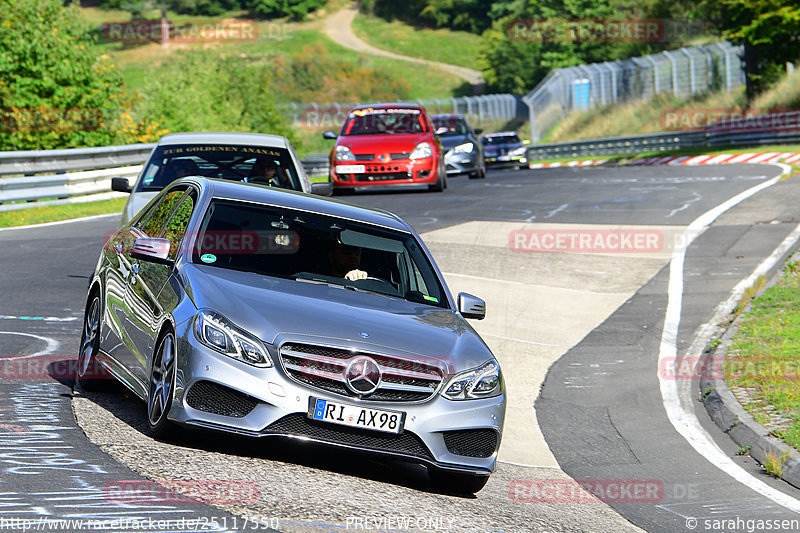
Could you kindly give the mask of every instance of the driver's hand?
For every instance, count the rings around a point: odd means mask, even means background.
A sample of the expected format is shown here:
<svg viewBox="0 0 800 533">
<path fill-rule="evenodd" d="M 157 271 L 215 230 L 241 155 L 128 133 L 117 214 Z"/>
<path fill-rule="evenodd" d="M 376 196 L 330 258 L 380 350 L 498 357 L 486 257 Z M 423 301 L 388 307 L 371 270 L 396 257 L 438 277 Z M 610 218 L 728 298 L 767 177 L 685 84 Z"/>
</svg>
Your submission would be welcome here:
<svg viewBox="0 0 800 533">
<path fill-rule="evenodd" d="M 368 277 L 368 273 L 361 270 L 355 269 L 350 271 L 345 275 L 345 279 L 352 281 L 360 280 L 361 279 L 365 279 Z"/>
</svg>

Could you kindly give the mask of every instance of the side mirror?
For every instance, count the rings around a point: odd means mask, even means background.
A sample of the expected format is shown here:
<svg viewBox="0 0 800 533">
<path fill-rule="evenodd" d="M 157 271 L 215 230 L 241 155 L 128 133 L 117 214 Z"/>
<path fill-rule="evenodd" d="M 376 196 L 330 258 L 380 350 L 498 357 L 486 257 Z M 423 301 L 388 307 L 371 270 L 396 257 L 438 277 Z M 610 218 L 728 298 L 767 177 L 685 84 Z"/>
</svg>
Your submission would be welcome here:
<svg viewBox="0 0 800 533">
<path fill-rule="evenodd" d="M 171 242 L 167 239 L 157 238 L 137 238 L 131 250 L 131 256 L 135 258 L 150 262 L 168 265 L 172 263 L 168 258 L 171 246 Z"/>
<path fill-rule="evenodd" d="M 485 319 L 486 309 L 485 301 L 467 293 L 462 292 L 458 294 L 458 312 L 465 318 L 470 318 L 480 320 Z"/>
<path fill-rule="evenodd" d="M 331 196 L 333 191 L 332 183 L 327 181 L 325 182 L 316 182 L 311 184 L 311 193 L 316 195 L 325 196 Z"/>
<path fill-rule="evenodd" d="M 483 133 L 484 130 L 481 128 L 477 128 L 473 130 L 475 135 L 479 135 Z"/>
<path fill-rule="evenodd" d="M 335 140 L 339 137 L 338 136 L 335 132 L 328 130 L 329 131 L 324 131 L 322 135 L 324 139 L 328 139 Z"/>
<path fill-rule="evenodd" d="M 127 178 L 118 177 L 114 177 L 111 181 L 111 187 L 112 191 L 127 193 L 131 193 L 131 187 Z"/>
</svg>

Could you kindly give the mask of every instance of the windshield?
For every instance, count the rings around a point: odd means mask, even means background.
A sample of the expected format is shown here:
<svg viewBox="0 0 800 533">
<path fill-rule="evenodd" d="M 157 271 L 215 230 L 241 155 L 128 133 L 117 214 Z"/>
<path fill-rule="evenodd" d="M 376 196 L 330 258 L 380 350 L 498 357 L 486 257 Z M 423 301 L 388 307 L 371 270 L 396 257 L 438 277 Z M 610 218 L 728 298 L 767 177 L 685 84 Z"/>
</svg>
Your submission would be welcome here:
<svg viewBox="0 0 800 533">
<path fill-rule="evenodd" d="M 432 119 L 436 133 L 441 136 L 445 137 L 450 136 L 460 136 L 467 135 L 469 131 L 466 122 L 462 117 L 446 116 L 434 116 Z"/>
<path fill-rule="evenodd" d="M 265 185 L 294 190 L 302 190 L 301 182 L 288 150 L 282 148 L 236 145 L 196 145 L 169 145 L 159 146 L 149 160 L 142 179 L 137 186 L 137 191 L 159 191 L 173 181 L 185 176 L 195 175 Z"/>
<path fill-rule="evenodd" d="M 490 145 L 513 144 L 521 144 L 521 141 L 517 135 L 501 135 L 499 136 L 484 136 L 481 140 L 484 145 Z"/>
<path fill-rule="evenodd" d="M 407 108 L 366 108 L 351 111 L 344 123 L 341 133 L 342 136 L 355 135 L 408 133 L 428 132 L 424 116 L 419 109 Z"/>
<path fill-rule="evenodd" d="M 442 284 L 413 235 L 338 218 L 272 206 L 262 206 L 228 200 L 214 200 L 208 208 L 193 248 L 192 262 L 211 266 L 312 283 L 333 284 L 444 308 L 448 307 Z"/>
</svg>

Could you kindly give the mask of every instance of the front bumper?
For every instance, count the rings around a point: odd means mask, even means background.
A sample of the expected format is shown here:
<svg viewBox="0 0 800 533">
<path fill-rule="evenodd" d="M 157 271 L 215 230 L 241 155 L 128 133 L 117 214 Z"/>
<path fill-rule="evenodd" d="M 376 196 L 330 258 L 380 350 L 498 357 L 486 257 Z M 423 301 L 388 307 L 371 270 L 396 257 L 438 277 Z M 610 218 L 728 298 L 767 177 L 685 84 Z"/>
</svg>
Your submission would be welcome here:
<svg viewBox="0 0 800 533">
<path fill-rule="evenodd" d="M 436 183 L 439 179 L 437 157 L 432 157 L 414 160 L 393 160 L 385 162 L 333 162 L 330 175 L 333 187 L 347 187 L 347 188 L 378 185 L 413 184 L 427 185 Z M 339 169 L 352 170 L 354 166 L 358 172 L 345 172 Z"/>
<path fill-rule="evenodd" d="M 479 400 L 452 401 L 438 395 L 422 403 L 400 402 L 375 402 L 344 397 L 298 383 L 287 376 L 281 366 L 278 353 L 271 353 L 275 366 L 268 368 L 256 368 L 214 352 L 197 341 L 190 326 L 182 336 L 178 359 L 175 394 L 169 414 L 170 419 L 180 423 L 253 437 L 288 437 L 360 451 L 437 467 L 443 469 L 487 475 L 495 469 L 505 415 L 505 395 Z M 406 412 L 404 430 L 398 435 L 311 420 L 307 415 L 311 397 L 371 408 Z M 483 452 L 473 456 L 479 444 Z"/>
<path fill-rule="evenodd" d="M 450 153 L 450 151 L 445 158 L 446 171 L 447 175 L 453 175 L 464 174 L 479 171 L 478 153 L 469 154 L 459 153 Z"/>
<path fill-rule="evenodd" d="M 514 155 L 504 154 L 506 155 L 490 156 L 486 156 L 485 159 L 486 165 L 495 167 L 508 166 L 527 165 L 527 159 L 525 155 Z"/>
</svg>

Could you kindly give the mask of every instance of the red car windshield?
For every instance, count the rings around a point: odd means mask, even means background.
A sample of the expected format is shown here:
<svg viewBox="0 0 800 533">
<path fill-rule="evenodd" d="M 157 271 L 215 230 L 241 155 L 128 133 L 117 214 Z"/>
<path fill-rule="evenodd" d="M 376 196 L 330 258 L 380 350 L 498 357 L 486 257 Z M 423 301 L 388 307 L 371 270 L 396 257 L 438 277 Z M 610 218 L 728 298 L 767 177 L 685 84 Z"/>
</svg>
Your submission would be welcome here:
<svg viewBox="0 0 800 533">
<path fill-rule="evenodd" d="M 351 111 L 345 122 L 341 132 L 342 136 L 355 135 L 410 133 L 418 133 L 428 131 L 426 122 L 421 110 L 410 108 L 366 108 Z"/>
</svg>

